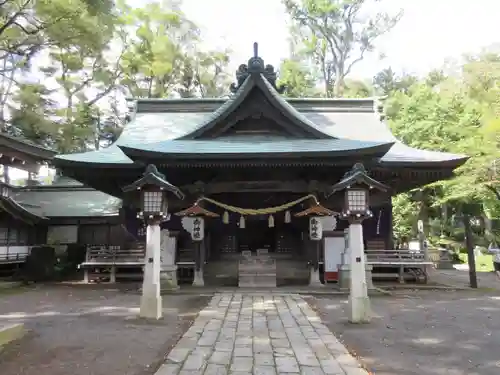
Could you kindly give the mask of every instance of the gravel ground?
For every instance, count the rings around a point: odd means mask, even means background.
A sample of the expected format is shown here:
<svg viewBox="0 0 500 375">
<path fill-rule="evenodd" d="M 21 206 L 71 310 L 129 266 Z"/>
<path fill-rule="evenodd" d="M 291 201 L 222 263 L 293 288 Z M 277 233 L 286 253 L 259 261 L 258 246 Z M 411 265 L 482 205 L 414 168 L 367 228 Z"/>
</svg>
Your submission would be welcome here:
<svg viewBox="0 0 500 375">
<path fill-rule="evenodd" d="M 349 349 L 354 354 L 358 357 L 374 375 L 500 375 L 500 297 L 499 293 L 486 295 L 478 291 L 400 291 L 390 297 L 375 297 L 371 299 L 372 307 L 375 317 L 370 324 L 357 326 L 347 323 L 345 310 L 346 306 L 345 298 L 307 298 L 308 302 L 319 312 L 325 323 Z"/>
<path fill-rule="evenodd" d="M 30 333 L 18 342 L 7 347 L 0 354 L 0 374 L 5 375 L 144 375 L 154 374 L 168 352 L 190 325 L 198 313 L 209 302 L 210 296 L 184 295 L 171 295 L 162 297 L 166 317 L 158 322 L 149 323 L 137 318 L 140 296 L 121 290 L 102 287 L 85 288 L 72 286 L 46 286 L 18 294 L 7 293 L 0 295 L 0 323 L 24 322 Z"/>
</svg>

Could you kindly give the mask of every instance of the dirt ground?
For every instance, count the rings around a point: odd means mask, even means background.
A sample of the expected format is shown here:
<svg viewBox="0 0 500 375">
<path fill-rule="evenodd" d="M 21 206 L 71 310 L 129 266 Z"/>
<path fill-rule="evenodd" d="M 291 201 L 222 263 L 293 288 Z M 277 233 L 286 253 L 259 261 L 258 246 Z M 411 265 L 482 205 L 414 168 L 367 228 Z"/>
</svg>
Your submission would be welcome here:
<svg viewBox="0 0 500 375">
<path fill-rule="evenodd" d="M 500 375 L 500 358 L 498 348 L 500 348 L 500 293 L 486 295 L 479 291 L 443 291 L 399 291 L 393 296 L 371 298 L 371 304 L 375 317 L 371 323 L 366 325 L 351 325 L 346 320 L 346 298 L 307 298 L 308 302 L 319 312 L 325 323 L 365 365 L 374 375 Z"/>
<path fill-rule="evenodd" d="M 149 323 L 137 318 L 140 295 L 131 292 L 99 286 L 88 288 L 69 286 L 46 286 L 18 294 L 6 293 L 0 295 L 0 323 L 24 322 L 30 333 L 18 342 L 10 345 L 0 353 L 0 374 L 8 375 L 149 375 L 154 373 L 170 349 L 188 328 L 200 310 L 208 303 L 210 296 L 185 295 L 164 295 L 163 302 L 165 317 L 157 322 Z"/>
</svg>

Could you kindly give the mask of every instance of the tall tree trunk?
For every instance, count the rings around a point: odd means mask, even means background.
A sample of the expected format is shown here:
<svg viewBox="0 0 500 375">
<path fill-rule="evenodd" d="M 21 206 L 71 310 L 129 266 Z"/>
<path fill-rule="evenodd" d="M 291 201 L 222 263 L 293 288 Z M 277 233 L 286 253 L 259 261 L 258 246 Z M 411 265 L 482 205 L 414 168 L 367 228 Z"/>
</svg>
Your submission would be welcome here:
<svg viewBox="0 0 500 375">
<path fill-rule="evenodd" d="M 345 79 L 343 73 L 344 72 L 337 72 L 333 88 L 333 97 L 343 97 L 345 86 Z"/>
</svg>

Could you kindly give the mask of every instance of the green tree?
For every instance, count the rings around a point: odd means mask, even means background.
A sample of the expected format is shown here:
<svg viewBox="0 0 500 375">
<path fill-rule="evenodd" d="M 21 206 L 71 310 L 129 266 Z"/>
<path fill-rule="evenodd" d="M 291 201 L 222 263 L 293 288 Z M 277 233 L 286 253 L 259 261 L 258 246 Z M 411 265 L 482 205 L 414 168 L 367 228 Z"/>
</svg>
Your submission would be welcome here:
<svg viewBox="0 0 500 375">
<path fill-rule="evenodd" d="M 476 56 L 467 56 L 462 64 L 452 71 L 433 71 L 426 77 L 403 90 L 394 85 L 385 104 L 387 117 L 395 135 L 406 144 L 423 149 L 434 150 L 468 155 L 471 159 L 464 165 L 456 170 L 456 176 L 452 179 L 435 183 L 423 188 L 418 195 L 419 213 L 414 219 L 425 216 L 428 225 L 433 220 L 439 220 L 440 224 L 434 227 L 440 228 L 441 233 L 448 233 L 453 215 L 459 213 L 464 205 L 482 207 L 482 212 L 477 212 L 478 217 L 485 220 L 499 216 L 499 205 L 494 193 L 500 185 L 492 176 L 492 166 L 496 160 L 500 158 L 500 126 L 497 115 L 500 93 L 496 78 L 500 76 L 497 56 L 489 51 Z M 394 211 L 406 212 L 413 203 L 407 196 L 396 201 L 398 206 Z"/>
<path fill-rule="evenodd" d="M 50 148 L 54 146 L 54 142 L 59 128 L 58 124 L 51 118 L 50 113 L 54 114 L 56 108 L 56 104 L 51 98 L 51 92 L 44 86 L 40 84 L 29 84 L 25 83 L 20 85 L 12 100 L 15 105 L 10 107 L 11 117 L 9 131 L 12 135 L 21 137 L 41 146 Z"/>
<path fill-rule="evenodd" d="M 345 79 L 350 73 L 355 65 L 364 59 L 365 55 L 375 49 L 375 41 L 394 27 L 400 19 L 402 13 L 391 15 L 381 12 L 365 17 L 366 6 L 379 0 L 282 0 L 292 21 L 292 31 L 298 43 L 303 46 L 304 52 L 320 69 L 326 97 L 336 97 L 343 96 L 345 88 Z"/>
<path fill-rule="evenodd" d="M 174 96 L 189 97 L 222 96 L 228 92 L 229 77 L 226 70 L 229 60 L 228 51 L 203 51 L 194 47 L 200 43 L 200 33 L 196 25 L 191 21 L 176 7 L 168 2 L 150 3 L 141 8 L 132 9 L 123 3 L 121 10 L 125 32 L 129 34 L 127 44 L 121 63 L 121 70 L 123 74 L 120 84 L 126 94 L 133 97 L 161 98 Z"/>
<path fill-rule="evenodd" d="M 57 83 L 63 87 L 65 95 L 71 92 L 73 97 L 77 94 L 76 86 L 87 87 L 87 79 L 77 78 L 75 72 L 79 67 L 78 63 L 92 54 L 96 55 L 103 50 L 113 29 L 113 1 L 107 0 L 97 2 L 93 0 L 3 0 L 0 4 L 0 123 L 3 123 L 3 130 L 34 137 L 33 142 L 41 143 L 41 134 L 49 134 L 42 130 L 50 124 L 60 123 L 70 126 L 75 117 L 67 107 L 64 114 L 59 110 L 54 113 L 51 99 L 47 98 L 47 90 L 41 85 L 25 84 L 22 77 L 15 77 L 20 70 L 31 70 L 31 59 L 42 52 L 48 52 L 52 60 L 51 65 L 45 71 L 51 74 L 61 73 L 61 77 L 56 78 Z M 68 138 L 64 133 L 67 127 L 61 127 L 59 132 L 51 133 L 54 138 L 57 134 L 56 145 L 66 144 Z M 28 130 L 33 127 L 32 121 L 34 117 L 42 118 L 45 112 L 46 117 L 38 129 Z M 9 126 L 6 106 L 13 108 L 13 115 Z M 29 107 L 34 102 L 41 106 L 48 105 L 45 109 Z M 12 91 L 19 86 L 19 94 L 13 96 Z M 22 113 L 15 108 L 26 108 L 28 112 Z M 64 147 L 60 150 L 74 150 L 70 147 Z M 51 143 L 55 139 L 51 138 L 45 143 Z M 69 81 L 73 82 L 70 89 Z M 22 125 L 23 120 L 28 123 Z"/>
<path fill-rule="evenodd" d="M 292 98 L 315 97 L 321 94 L 316 85 L 317 82 L 316 75 L 310 68 L 299 61 L 295 58 L 287 59 L 282 61 L 279 70 L 279 78 L 278 85 L 285 87 L 284 95 Z"/>
<path fill-rule="evenodd" d="M 405 75 L 399 76 L 390 67 L 383 70 L 376 75 L 373 79 L 373 85 L 376 92 L 379 95 L 385 96 L 390 95 L 398 91 L 406 92 L 413 84 L 417 83 L 418 79 L 417 77 L 410 75 Z"/>
</svg>

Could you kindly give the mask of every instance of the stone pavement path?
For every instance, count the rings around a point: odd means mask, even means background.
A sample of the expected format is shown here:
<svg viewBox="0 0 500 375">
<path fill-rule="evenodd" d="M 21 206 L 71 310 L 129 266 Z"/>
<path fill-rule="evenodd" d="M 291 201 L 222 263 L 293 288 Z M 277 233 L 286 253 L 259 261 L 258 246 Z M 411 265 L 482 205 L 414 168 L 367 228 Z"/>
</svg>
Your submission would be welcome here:
<svg viewBox="0 0 500 375">
<path fill-rule="evenodd" d="M 321 321 L 317 315 L 299 295 L 280 296 L 276 295 L 253 295 L 224 293 L 215 295 L 208 306 L 201 311 L 194 323 L 168 355 L 166 362 L 160 367 L 156 375 L 279 375 L 283 374 L 318 375 L 369 375 Z"/>
</svg>

